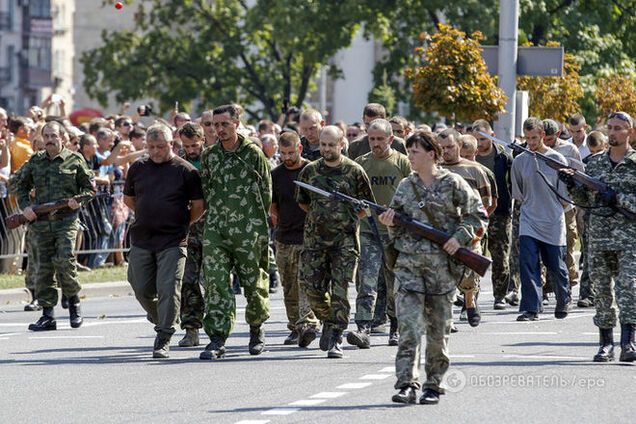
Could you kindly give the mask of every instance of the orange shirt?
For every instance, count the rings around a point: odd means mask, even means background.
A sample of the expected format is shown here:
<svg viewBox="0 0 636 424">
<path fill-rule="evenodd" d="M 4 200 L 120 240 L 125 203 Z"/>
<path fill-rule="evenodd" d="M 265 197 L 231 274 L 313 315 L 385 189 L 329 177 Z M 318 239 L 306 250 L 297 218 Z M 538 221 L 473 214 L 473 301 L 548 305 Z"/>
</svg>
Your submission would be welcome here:
<svg viewBox="0 0 636 424">
<path fill-rule="evenodd" d="M 14 144 L 10 147 L 11 159 L 11 173 L 17 171 L 34 153 L 32 149 L 31 144 L 27 139 L 16 138 Z"/>
</svg>

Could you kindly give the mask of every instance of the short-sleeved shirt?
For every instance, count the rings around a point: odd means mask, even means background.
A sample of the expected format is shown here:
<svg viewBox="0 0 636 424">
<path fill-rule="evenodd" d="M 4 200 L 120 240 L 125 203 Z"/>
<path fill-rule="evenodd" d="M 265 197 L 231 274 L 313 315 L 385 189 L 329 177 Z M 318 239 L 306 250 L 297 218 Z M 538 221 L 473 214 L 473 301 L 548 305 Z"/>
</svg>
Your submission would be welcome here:
<svg viewBox="0 0 636 424">
<path fill-rule="evenodd" d="M 296 186 L 294 183 L 308 162 L 304 162 L 298 169 L 288 169 L 283 163 L 272 170 L 272 186 L 273 190 L 272 199 L 272 204 L 276 204 L 278 211 L 278 217 L 276 233 L 276 241 L 287 244 L 303 244 L 303 235 L 306 213 L 298 205 L 295 198 Z"/>
<path fill-rule="evenodd" d="M 484 206 L 486 208 L 490 207 L 491 197 L 491 188 L 488 177 L 479 164 L 460 158 L 458 162 L 450 164 L 443 164 L 442 166 L 446 169 L 463 177 L 469 185 L 481 199 Z"/>
<path fill-rule="evenodd" d="M 152 161 L 149 157 L 141 158 L 131 165 L 128 172 L 124 188 L 124 195 L 135 198 L 135 220 L 130 228 L 131 242 L 134 246 L 155 252 L 178 246 L 186 246 L 187 236 L 190 220 L 189 201 L 203 199 L 200 176 L 195 167 L 181 158 L 175 156 L 171 159 L 159 164 Z"/>
<path fill-rule="evenodd" d="M 10 146 L 11 159 L 10 157 L 11 172 L 15 172 L 34 154 L 33 150 L 29 141 L 24 139 L 16 138 L 15 142 Z"/>
<path fill-rule="evenodd" d="M 305 222 L 304 235 L 304 248 L 309 249 L 317 249 L 325 247 L 348 248 L 358 249 L 357 237 L 358 223 L 359 219 L 352 205 L 347 202 L 333 200 L 305 189 L 297 188 L 296 199 L 299 204 L 309 205 L 309 211 Z M 362 167 L 350 159 L 343 156 L 340 165 L 333 167 L 327 166 L 323 157 L 307 165 L 300 174 L 298 180 L 326 191 L 338 191 L 349 196 L 359 199 L 374 200 L 368 177 Z"/>
<path fill-rule="evenodd" d="M 388 157 L 381 159 L 375 158 L 371 152 L 357 158 L 355 161 L 363 167 L 369 179 L 373 193 L 377 203 L 381 205 L 389 205 L 401 180 L 411 174 L 410 164 L 407 156 L 396 150 L 392 150 Z M 371 233 L 372 229 L 367 219 L 361 221 L 360 232 Z M 380 234 L 388 234 L 387 228 L 377 220 L 377 215 L 374 213 Z"/>
<path fill-rule="evenodd" d="M 371 150 L 369 145 L 368 136 L 366 133 L 365 135 L 351 142 L 348 149 L 348 157 L 353 160 L 361 156 L 370 152 Z M 406 146 L 404 140 L 395 136 L 391 144 L 391 148 L 398 151 L 403 154 L 407 155 Z"/>
</svg>

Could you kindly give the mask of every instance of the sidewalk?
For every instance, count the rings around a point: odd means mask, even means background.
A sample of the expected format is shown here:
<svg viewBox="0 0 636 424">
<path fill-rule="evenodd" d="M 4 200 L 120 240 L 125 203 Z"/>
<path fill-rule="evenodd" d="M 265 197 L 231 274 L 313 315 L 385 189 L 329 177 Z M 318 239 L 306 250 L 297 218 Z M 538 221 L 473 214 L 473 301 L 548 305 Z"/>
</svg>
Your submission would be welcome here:
<svg viewBox="0 0 636 424">
<path fill-rule="evenodd" d="M 134 295 L 132 288 L 128 282 L 123 281 L 121 282 L 109 282 L 84 284 L 80 293 L 80 299 L 100 297 L 117 297 L 130 296 Z M 0 305 L 15 304 L 25 304 L 31 301 L 29 292 L 24 288 L 10 289 L 0 290 Z"/>
</svg>

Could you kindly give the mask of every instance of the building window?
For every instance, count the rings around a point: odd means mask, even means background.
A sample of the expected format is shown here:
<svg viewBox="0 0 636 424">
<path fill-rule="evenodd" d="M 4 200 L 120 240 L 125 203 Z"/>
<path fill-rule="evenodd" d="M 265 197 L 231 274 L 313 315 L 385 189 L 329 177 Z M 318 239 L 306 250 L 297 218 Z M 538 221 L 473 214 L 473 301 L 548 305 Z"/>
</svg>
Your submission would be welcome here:
<svg viewBox="0 0 636 424">
<path fill-rule="evenodd" d="M 29 57 L 29 67 L 50 71 L 51 69 L 51 39 L 43 37 L 31 37 L 29 40 L 28 59 Z"/>
<path fill-rule="evenodd" d="M 51 18 L 51 7 L 50 0 L 31 0 L 29 4 L 29 11 L 30 17 L 43 18 Z"/>
</svg>

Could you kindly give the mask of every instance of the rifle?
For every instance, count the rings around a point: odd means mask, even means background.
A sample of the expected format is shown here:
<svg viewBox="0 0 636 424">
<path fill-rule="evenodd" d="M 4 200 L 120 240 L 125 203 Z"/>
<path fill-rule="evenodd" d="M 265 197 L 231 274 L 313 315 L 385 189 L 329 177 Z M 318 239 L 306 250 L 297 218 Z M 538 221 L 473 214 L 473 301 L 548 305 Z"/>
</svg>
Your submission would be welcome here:
<svg viewBox="0 0 636 424">
<path fill-rule="evenodd" d="M 69 198 L 65 198 L 57 201 L 44 203 L 37 205 L 35 205 L 31 208 L 36 215 L 40 216 L 48 214 L 52 215 L 56 213 L 60 210 L 67 209 Z M 29 222 L 27 218 L 22 213 L 18 213 L 10 216 L 5 219 L 5 223 L 8 229 L 14 229 Z M 72 197 L 79 203 L 86 200 L 92 199 L 95 195 L 81 195 L 81 196 Z"/>
<path fill-rule="evenodd" d="M 405 228 L 410 232 L 417 234 L 441 247 L 452 237 L 446 233 L 437 229 L 429 224 L 416 220 L 404 214 L 400 214 L 396 213 L 394 217 L 394 224 Z M 353 205 L 357 208 L 371 209 L 380 214 L 388 210 L 388 208 L 366 200 L 360 200 L 334 190 L 329 192 L 299 181 L 294 181 L 294 183 L 301 187 L 323 196 L 340 201 L 347 202 Z M 492 261 L 488 258 L 462 247 L 455 253 L 452 257 L 477 273 L 481 276 L 484 276 Z"/>
<path fill-rule="evenodd" d="M 541 160 L 547 165 L 558 172 L 564 169 L 569 169 L 574 171 L 572 178 L 575 182 L 591 191 L 594 191 L 602 195 L 613 189 L 601 180 L 590 176 L 576 169 L 553 158 L 547 156 L 542 153 L 532 151 L 522 146 L 515 142 L 507 143 L 483 132 L 478 131 L 478 133 L 494 142 L 505 146 L 518 152 L 525 152 L 532 155 Z M 606 205 L 616 213 L 617 212 L 631 220 L 636 220 L 636 214 L 622 207 L 614 205 Z"/>
</svg>

